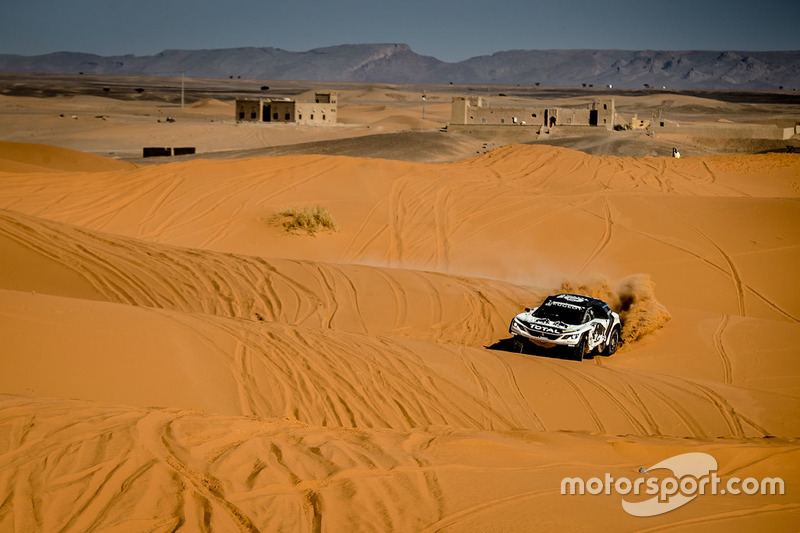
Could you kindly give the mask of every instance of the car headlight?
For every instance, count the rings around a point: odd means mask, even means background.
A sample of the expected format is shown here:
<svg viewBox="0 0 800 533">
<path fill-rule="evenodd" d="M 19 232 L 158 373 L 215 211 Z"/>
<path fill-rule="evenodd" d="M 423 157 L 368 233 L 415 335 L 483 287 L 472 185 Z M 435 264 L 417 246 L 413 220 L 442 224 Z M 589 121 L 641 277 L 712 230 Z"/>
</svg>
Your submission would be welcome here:
<svg viewBox="0 0 800 533">
<path fill-rule="evenodd" d="M 567 334 L 562 337 L 563 340 L 570 340 L 577 339 L 579 335 L 577 334 L 579 333 L 569 333 L 571 334 Z"/>
</svg>

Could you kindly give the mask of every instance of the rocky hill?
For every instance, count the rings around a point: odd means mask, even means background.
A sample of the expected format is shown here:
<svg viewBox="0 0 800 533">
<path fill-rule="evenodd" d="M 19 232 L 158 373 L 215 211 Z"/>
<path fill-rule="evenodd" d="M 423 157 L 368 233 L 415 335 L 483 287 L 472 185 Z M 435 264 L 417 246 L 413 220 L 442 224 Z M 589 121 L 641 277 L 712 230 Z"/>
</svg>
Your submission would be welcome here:
<svg viewBox="0 0 800 533">
<path fill-rule="evenodd" d="M 593 85 L 637 88 L 645 86 L 685 89 L 706 89 L 791 90 L 800 88 L 800 51 L 755 52 L 733 51 L 529 50 L 511 50 L 451 63 L 415 53 L 406 44 L 354 44 L 312 49 L 304 52 L 295 52 L 274 48 L 244 48 L 201 50 L 167 50 L 152 56 L 104 56 L 72 52 L 59 52 L 37 56 L 0 55 L 0 72 L 69 73 L 174 76 L 184 71 L 187 76 L 218 78 L 236 77 L 257 79 L 404 83 L 509 84 L 559 86 Z"/>
</svg>

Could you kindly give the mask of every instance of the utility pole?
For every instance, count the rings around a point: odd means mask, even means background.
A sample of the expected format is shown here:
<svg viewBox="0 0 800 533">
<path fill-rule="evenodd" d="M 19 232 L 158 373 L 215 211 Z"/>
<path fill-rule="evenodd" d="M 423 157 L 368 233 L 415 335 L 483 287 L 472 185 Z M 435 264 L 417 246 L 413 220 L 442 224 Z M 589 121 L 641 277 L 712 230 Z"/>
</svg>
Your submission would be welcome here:
<svg viewBox="0 0 800 533">
<path fill-rule="evenodd" d="M 185 71 L 181 71 L 181 108 L 184 108 L 184 75 Z"/>
</svg>

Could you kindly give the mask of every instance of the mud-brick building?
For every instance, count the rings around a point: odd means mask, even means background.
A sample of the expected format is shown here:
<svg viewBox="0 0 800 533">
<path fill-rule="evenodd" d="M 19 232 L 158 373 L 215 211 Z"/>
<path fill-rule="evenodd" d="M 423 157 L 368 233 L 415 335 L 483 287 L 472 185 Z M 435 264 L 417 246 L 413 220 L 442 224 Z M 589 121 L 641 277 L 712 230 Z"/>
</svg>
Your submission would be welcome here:
<svg viewBox="0 0 800 533">
<path fill-rule="evenodd" d="M 571 108 L 524 106 L 485 106 L 483 97 L 473 96 L 455 96 L 452 102 L 450 125 L 458 126 L 462 125 L 513 126 L 536 126 L 540 127 L 567 126 L 593 126 L 613 129 L 615 113 L 614 100 L 610 98 L 598 98 L 585 108 Z"/>
<path fill-rule="evenodd" d="M 236 100 L 235 113 L 236 120 L 242 122 L 268 122 L 291 123 L 310 125 L 337 124 L 338 98 L 335 92 L 328 92 L 306 91 L 295 98 L 241 99 Z"/>
</svg>

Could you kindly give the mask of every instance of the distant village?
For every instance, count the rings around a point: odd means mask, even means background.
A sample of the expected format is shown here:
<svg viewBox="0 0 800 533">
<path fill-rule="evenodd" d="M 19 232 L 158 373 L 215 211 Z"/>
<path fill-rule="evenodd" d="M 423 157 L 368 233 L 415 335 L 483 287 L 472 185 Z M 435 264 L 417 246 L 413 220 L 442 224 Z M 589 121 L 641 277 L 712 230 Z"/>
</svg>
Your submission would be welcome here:
<svg viewBox="0 0 800 533">
<path fill-rule="evenodd" d="M 614 99 L 609 97 L 595 99 L 584 108 L 540 106 L 489 106 L 481 96 L 454 96 L 451 105 L 451 117 L 447 128 L 451 131 L 477 130 L 493 127 L 536 127 L 541 132 L 548 132 L 555 127 L 596 127 L 608 130 L 617 129 L 645 130 L 665 134 L 669 133 L 731 138 L 772 139 L 785 140 L 800 132 L 800 125 L 790 128 L 782 128 L 775 125 L 742 123 L 698 124 L 680 123 L 655 116 L 651 119 L 641 119 L 634 115 L 628 120 L 623 120 L 617 115 Z M 333 91 L 307 91 L 293 98 L 278 97 L 253 99 L 237 99 L 235 105 L 235 119 L 239 122 L 274 123 L 288 123 L 302 125 L 331 125 L 337 123 L 338 95 Z"/>
</svg>

